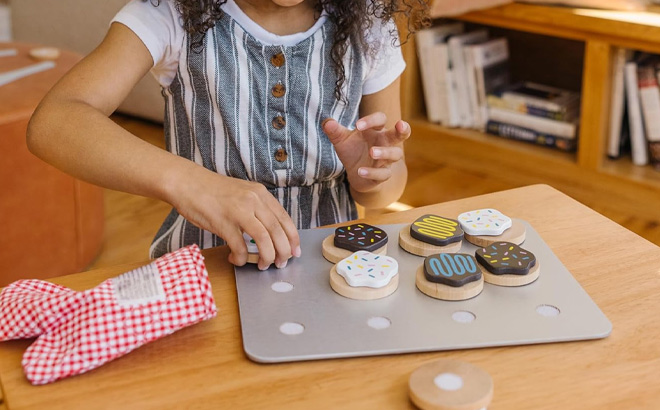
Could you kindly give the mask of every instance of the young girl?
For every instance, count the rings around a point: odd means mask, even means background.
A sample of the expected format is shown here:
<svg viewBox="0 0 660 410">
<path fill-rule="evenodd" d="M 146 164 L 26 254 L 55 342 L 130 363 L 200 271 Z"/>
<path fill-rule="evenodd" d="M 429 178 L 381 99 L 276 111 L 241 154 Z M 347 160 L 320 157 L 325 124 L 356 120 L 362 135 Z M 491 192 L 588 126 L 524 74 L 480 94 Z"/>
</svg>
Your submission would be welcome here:
<svg viewBox="0 0 660 410">
<path fill-rule="evenodd" d="M 384 207 L 400 197 L 408 176 L 403 157 L 403 142 L 410 134 L 410 126 L 400 119 L 399 77 L 405 67 L 392 17 L 405 16 L 412 32 L 425 21 L 426 1 L 422 0 L 133 0 L 116 15 L 102 44 L 75 67 L 46 96 L 32 118 L 28 131 L 28 146 L 33 153 L 70 174 L 108 188 L 159 198 L 174 206 L 154 239 L 150 252 L 153 258 L 194 242 L 205 248 L 227 243 L 231 250 L 229 262 L 242 266 L 248 257 L 243 232 L 254 238 L 260 252 L 259 269 L 265 269 L 272 263 L 282 269 L 291 256 L 301 256 L 298 230 L 357 218 L 354 200 L 368 208 Z M 135 85 L 150 70 L 161 85 L 166 104 L 164 123 L 167 151 L 160 150 L 125 131 L 108 118 Z"/>
</svg>

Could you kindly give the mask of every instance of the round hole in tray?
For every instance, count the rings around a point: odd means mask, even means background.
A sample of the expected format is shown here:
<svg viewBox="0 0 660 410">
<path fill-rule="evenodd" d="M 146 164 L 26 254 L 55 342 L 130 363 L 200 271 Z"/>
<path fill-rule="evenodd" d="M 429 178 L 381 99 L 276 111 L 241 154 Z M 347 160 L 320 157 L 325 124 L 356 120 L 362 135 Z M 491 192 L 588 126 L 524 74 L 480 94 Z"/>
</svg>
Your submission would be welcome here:
<svg viewBox="0 0 660 410">
<path fill-rule="evenodd" d="M 367 322 L 368 326 L 374 329 L 379 330 L 385 329 L 390 327 L 391 325 L 391 320 L 385 317 L 370 317 Z"/>
<path fill-rule="evenodd" d="M 452 319 L 456 322 L 465 324 L 473 322 L 476 318 L 476 316 L 474 313 L 467 311 L 457 311 L 452 314 Z"/>
<path fill-rule="evenodd" d="M 274 282 L 271 286 L 272 290 L 278 293 L 286 293 L 292 291 L 294 287 L 294 285 L 288 282 L 284 281 L 277 281 L 279 282 Z"/>
<path fill-rule="evenodd" d="M 555 306 L 546 304 L 543 304 L 536 307 L 536 312 L 540 315 L 546 317 L 555 317 L 559 315 L 560 313 L 560 309 Z"/>
<path fill-rule="evenodd" d="M 463 378 L 455 373 L 450 373 L 448 372 L 440 374 L 434 378 L 434 383 L 439 389 L 447 391 L 455 391 L 461 389 L 463 386 Z"/>
<path fill-rule="evenodd" d="M 303 333 L 305 329 L 304 325 L 294 322 L 284 322 L 280 327 L 280 332 L 286 335 L 298 335 Z"/>
</svg>

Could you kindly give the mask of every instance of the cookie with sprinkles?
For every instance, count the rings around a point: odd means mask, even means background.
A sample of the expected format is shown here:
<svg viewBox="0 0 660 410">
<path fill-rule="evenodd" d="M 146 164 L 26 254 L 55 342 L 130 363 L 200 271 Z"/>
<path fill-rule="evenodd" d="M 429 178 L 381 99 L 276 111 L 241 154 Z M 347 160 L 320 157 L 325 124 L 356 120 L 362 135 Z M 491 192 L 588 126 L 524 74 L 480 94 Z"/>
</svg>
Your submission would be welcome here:
<svg viewBox="0 0 660 410">
<path fill-rule="evenodd" d="M 416 286 L 420 291 L 433 298 L 445 300 L 465 300 L 476 296 L 483 290 L 484 282 L 483 275 L 473 255 L 460 253 L 456 254 L 441 253 L 428 256 L 418 270 L 416 276 Z"/>
<path fill-rule="evenodd" d="M 330 269 L 330 284 L 333 290 L 344 297 L 361 300 L 369 300 L 382 298 L 391 295 L 398 287 L 398 263 L 394 258 L 365 251 L 357 251 L 339 262 Z"/>
<path fill-rule="evenodd" d="M 388 235 L 384 229 L 364 223 L 359 223 L 336 228 L 334 233 L 325 238 L 322 244 L 322 253 L 325 258 L 332 263 L 336 263 L 349 256 L 353 253 L 361 250 L 379 254 L 385 254 L 387 249 Z"/>
<path fill-rule="evenodd" d="M 512 226 L 512 222 L 511 218 L 503 214 L 499 210 L 488 208 L 461 213 L 458 217 L 458 220 L 462 228 L 467 234 L 475 236 L 485 235 L 492 236 L 500 235 L 506 230 Z"/>
<path fill-rule="evenodd" d="M 483 248 L 477 249 L 475 255 L 479 263 L 483 266 L 487 268 L 489 272 L 499 275 L 504 274 L 526 275 L 536 263 L 536 258 L 534 254 L 513 243 L 507 242 L 500 242 Z"/>
<path fill-rule="evenodd" d="M 498 242 L 476 250 L 475 255 L 486 282 L 501 286 L 522 286 L 533 282 L 539 277 L 540 269 L 540 264 L 533 253 L 511 242 Z"/>
<path fill-rule="evenodd" d="M 363 250 L 371 252 L 381 247 L 387 243 L 388 238 L 386 232 L 380 228 L 362 223 L 345 226 L 335 229 L 334 244 L 336 247 L 354 252 Z"/>
</svg>

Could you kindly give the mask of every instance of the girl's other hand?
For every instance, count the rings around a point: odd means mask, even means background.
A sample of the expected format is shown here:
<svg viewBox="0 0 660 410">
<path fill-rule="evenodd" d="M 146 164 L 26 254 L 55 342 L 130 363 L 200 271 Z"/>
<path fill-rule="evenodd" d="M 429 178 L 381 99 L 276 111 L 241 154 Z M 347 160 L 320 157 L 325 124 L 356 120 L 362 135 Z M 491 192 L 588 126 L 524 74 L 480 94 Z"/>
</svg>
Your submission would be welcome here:
<svg viewBox="0 0 660 410">
<path fill-rule="evenodd" d="M 277 268 L 283 268 L 292 256 L 300 257 L 301 253 L 298 232 L 289 215 L 277 200 L 267 190 L 262 184 L 220 175 L 200 167 L 193 167 L 194 176 L 182 177 L 178 193 L 172 195 L 174 205 L 182 216 L 200 228 L 205 229 L 219 236 L 225 240 L 230 249 L 229 262 L 239 267 L 246 263 L 248 252 L 242 233 L 246 233 L 254 239 L 259 250 L 258 269 L 264 270 L 274 263 Z"/>
<path fill-rule="evenodd" d="M 324 120 L 323 129 L 335 148 L 339 158 L 345 166 L 350 185 L 357 192 L 376 192 L 382 184 L 392 177 L 391 165 L 403 159 L 403 142 L 411 135 L 411 129 L 408 123 L 401 120 L 397 121 L 391 129 L 386 129 L 387 115 L 381 112 L 376 112 L 359 119 L 354 130 L 350 130 L 331 118 Z"/>
</svg>

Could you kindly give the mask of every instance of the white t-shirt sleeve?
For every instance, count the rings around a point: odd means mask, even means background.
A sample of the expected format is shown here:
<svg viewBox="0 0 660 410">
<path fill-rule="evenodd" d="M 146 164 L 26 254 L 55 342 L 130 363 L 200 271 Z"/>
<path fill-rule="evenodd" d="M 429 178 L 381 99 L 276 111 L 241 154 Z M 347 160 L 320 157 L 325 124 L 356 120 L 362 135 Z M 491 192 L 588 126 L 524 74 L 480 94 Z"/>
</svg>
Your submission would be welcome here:
<svg viewBox="0 0 660 410">
<path fill-rule="evenodd" d="M 132 0 L 118 12 L 112 21 L 123 24 L 136 34 L 148 49 L 153 59 L 154 65 L 151 72 L 162 87 L 168 87 L 174 79 L 178 66 L 181 49 L 185 40 L 185 34 L 180 15 L 176 9 L 173 0 L 161 0 L 159 6 L 154 6 L 151 1 Z"/>
<path fill-rule="evenodd" d="M 366 75 L 363 81 L 363 95 L 373 94 L 384 89 L 397 79 L 404 71 L 406 64 L 403 58 L 400 44 L 395 23 L 391 20 L 387 22 L 374 18 L 372 26 L 366 34 L 367 42 L 370 46 L 366 56 L 366 60 L 367 66 Z M 396 37 L 391 36 L 393 32 Z"/>
</svg>

